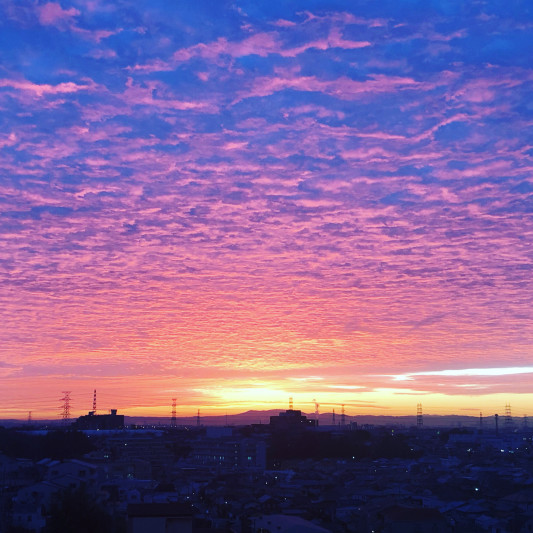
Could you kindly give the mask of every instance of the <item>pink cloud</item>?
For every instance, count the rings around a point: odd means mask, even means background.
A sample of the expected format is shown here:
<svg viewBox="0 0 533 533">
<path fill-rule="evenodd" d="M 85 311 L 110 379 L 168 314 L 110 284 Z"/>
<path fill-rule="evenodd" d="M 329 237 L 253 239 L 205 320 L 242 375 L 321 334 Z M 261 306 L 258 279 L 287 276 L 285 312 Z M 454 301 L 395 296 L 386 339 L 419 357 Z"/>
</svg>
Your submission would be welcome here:
<svg viewBox="0 0 533 533">
<path fill-rule="evenodd" d="M 258 33 L 241 41 L 228 41 L 224 36 L 208 44 L 201 43 L 194 46 L 176 51 L 173 55 L 173 59 L 178 62 L 185 62 L 194 57 L 199 57 L 213 59 L 223 54 L 235 57 L 243 56 L 253 54 L 264 57 L 270 53 L 273 53 L 279 49 L 276 33 Z"/>
<path fill-rule="evenodd" d="M 513 71 L 515 72 L 505 72 L 501 73 L 501 77 L 493 77 L 485 76 L 476 78 L 468 81 L 455 91 L 449 95 L 449 99 L 458 102 L 481 104 L 493 102 L 496 97 L 501 101 L 503 95 L 507 94 L 512 97 L 512 90 L 526 82 L 531 82 L 533 77 L 530 72 Z"/>
<path fill-rule="evenodd" d="M 44 25 L 49 25 L 57 27 L 58 29 L 65 30 L 73 24 L 73 19 L 79 15 L 80 11 L 74 8 L 64 10 L 60 4 L 49 2 L 37 8 L 39 22 Z"/>
<path fill-rule="evenodd" d="M 323 80 L 313 76 L 298 76 L 291 72 L 279 72 L 277 77 L 261 77 L 254 80 L 251 87 L 240 92 L 239 98 L 234 101 L 234 103 L 249 97 L 264 97 L 286 89 L 295 89 L 303 91 L 318 92 L 329 94 L 343 100 L 351 100 L 359 98 L 363 95 L 375 95 L 381 93 L 392 92 L 404 90 L 426 90 L 434 86 L 434 83 L 416 81 L 411 78 L 400 76 L 389 76 L 377 74 L 364 81 L 353 80 L 343 76 L 333 80 Z"/>
<path fill-rule="evenodd" d="M 288 20 L 282 19 L 280 19 L 272 23 L 274 25 L 280 27 L 287 28 L 295 26 L 297 23 Z"/>
<path fill-rule="evenodd" d="M 0 135 L 0 147 L 9 146 L 13 146 L 17 144 L 18 140 L 16 133 L 12 132 L 10 134 L 6 134 Z"/>
<path fill-rule="evenodd" d="M 57 94 L 63 94 L 74 93 L 79 91 L 95 89 L 95 86 L 93 83 L 85 85 L 80 85 L 73 82 L 64 82 L 56 85 L 46 84 L 38 84 L 22 79 L 23 80 L 0 79 L 0 87 L 10 87 L 17 90 L 32 92 L 39 97 L 50 94 L 54 95 Z"/>
<path fill-rule="evenodd" d="M 332 48 L 351 49 L 357 49 L 371 46 L 370 41 L 355 41 L 345 40 L 342 36 L 339 28 L 332 28 L 326 38 L 308 42 L 298 47 L 281 50 L 277 52 L 284 57 L 294 57 L 308 50 L 312 49 L 327 50 Z"/>
<path fill-rule="evenodd" d="M 117 57 L 117 55 L 115 51 L 111 49 L 97 49 L 92 51 L 87 55 L 96 59 L 111 59 Z"/>
<path fill-rule="evenodd" d="M 81 13 L 79 10 L 73 7 L 69 9 L 63 9 L 60 4 L 49 2 L 45 4 L 37 7 L 37 14 L 39 22 L 44 26 L 52 26 L 61 31 L 70 31 L 77 34 L 85 39 L 99 42 L 103 39 L 122 31 L 122 29 L 106 30 L 102 29 L 93 31 L 82 28 L 77 25 L 75 20 Z"/>
<path fill-rule="evenodd" d="M 323 15 L 316 15 L 308 11 L 306 11 L 300 14 L 307 16 L 304 23 L 311 23 L 316 20 L 332 24 L 344 24 L 346 25 L 351 24 L 369 27 L 381 27 L 387 24 L 387 19 L 368 19 L 356 16 L 351 13 L 345 12 L 334 12 Z"/>
<path fill-rule="evenodd" d="M 142 85 L 136 84 L 132 78 L 128 78 L 127 87 L 122 96 L 126 105 L 139 105 L 148 106 L 153 109 L 168 110 L 194 110 L 211 112 L 215 110 L 216 106 L 213 102 L 194 100 L 182 100 L 174 98 L 168 89 L 167 86 L 160 82 L 154 81 Z M 153 94 L 156 89 L 163 95 L 155 99 Z"/>
<path fill-rule="evenodd" d="M 257 55 L 264 58 L 270 54 L 275 54 L 285 57 L 294 57 L 310 49 L 327 50 L 332 48 L 355 49 L 371 46 L 369 41 L 355 41 L 347 40 L 342 37 L 340 29 L 334 27 L 326 37 L 308 42 L 296 47 L 285 47 L 277 32 L 268 32 L 257 33 L 240 41 L 230 41 L 223 37 L 209 43 L 200 43 L 177 51 L 172 55 L 172 61 L 156 60 L 143 65 L 136 65 L 130 69 L 149 73 L 153 72 L 171 70 L 179 63 L 184 63 L 195 57 L 199 57 L 211 60 L 218 60 L 221 56 L 240 57 L 248 55 Z"/>
<path fill-rule="evenodd" d="M 83 38 L 98 43 L 104 39 L 122 32 L 122 29 L 120 28 L 116 30 L 99 30 L 93 31 L 84 29 L 73 25 L 71 28 L 71 31 L 78 34 Z"/>
</svg>

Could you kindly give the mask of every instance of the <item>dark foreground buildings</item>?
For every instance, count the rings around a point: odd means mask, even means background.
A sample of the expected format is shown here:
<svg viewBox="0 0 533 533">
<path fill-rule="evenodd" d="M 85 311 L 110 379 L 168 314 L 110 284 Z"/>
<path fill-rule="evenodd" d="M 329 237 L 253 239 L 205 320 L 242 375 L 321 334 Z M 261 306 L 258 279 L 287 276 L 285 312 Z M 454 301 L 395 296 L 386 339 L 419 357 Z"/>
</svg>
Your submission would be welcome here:
<svg viewBox="0 0 533 533">
<path fill-rule="evenodd" d="M 91 531 L 98 533 L 317 533 L 533 533 L 533 431 L 527 427 L 495 428 L 377 426 L 358 429 L 351 426 L 324 426 L 318 428 L 298 411 L 290 410 L 272 418 L 272 424 L 235 427 L 184 427 L 141 428 L 113 431 L 51 431 L 0 430 L 0 533 L 61 533 Z M 78 419 L 76 425 L 99 429 L 123 423 L 117 412 L 107 415 L 89 414 Z M 82 438 L 91 446 L 77 454 L 72 446 L 45 450 L 46 443 L 77 442 Z M 62 527 L 66 520 L 75 520 L 77 529 Z"/>
</svg>

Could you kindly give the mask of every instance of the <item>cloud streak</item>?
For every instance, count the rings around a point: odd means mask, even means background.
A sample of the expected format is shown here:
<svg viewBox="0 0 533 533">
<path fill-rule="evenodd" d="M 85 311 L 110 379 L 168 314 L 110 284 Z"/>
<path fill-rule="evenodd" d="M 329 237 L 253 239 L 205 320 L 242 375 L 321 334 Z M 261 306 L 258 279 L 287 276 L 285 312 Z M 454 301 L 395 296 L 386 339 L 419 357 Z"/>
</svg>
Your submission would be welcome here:
<svg viewBox="0 0 533 533">
<path fill-rule="evenodd" d="M 458 369 L 452 369 L 410 373 L 394 376 L 394 379 L 399 381 L 410 380 L 414 379 L 417 376 L 444 376 L 448 377 L 463 376 L 501 376 L 533 373 L 533 367 L 505 367 L 503 368 L 480 368 Z"/>
</svg>

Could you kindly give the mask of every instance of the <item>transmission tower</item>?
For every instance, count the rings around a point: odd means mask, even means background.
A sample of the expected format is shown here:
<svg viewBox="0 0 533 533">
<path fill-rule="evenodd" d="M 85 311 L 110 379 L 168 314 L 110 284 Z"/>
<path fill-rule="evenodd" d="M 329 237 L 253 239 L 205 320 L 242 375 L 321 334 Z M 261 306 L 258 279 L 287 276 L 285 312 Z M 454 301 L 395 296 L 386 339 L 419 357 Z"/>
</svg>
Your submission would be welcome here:
<svg viewBox="0 0 533 533">
<path fill-rule="evenodd" d="M 64 395 L 61 399 L 63 402 L 62 412 L 61 413 L 63 422 L 65 425 L 69 423 L 70 419 L 70 402 L 71 398 L 70 397 L 71 391 L 62 391 L 63 396 Z"/>
<path fill-rule="evenodd" d="M 345 407 L 343 403 L 341 406 L 341 426 L 344 426 L 345 424 Z"/>
<path fill-rule="evenodd" d="M 505 429 L 507 430 L 511 430 L 513 426 L 513 421 L 511 413 L 511 406 L 510 404 L 506 404 L 505 409 Z"/>
<path fill-rule="evenodd" d="M 499 430 L 498 422 L 499 416 L 498 414 L 497 414 L 494 415 L 495 419 L 495 427 L 496 433 L 498 436 Z"/>
<path fill-rule="evenodd" d="M 480 410 L 479 417 L 479 429 L 481 430 L 483 426 L 483 418 L 482 413 Z"/>
<path fill-rule="evenodd" d="M 423 427 L 423 420 L 422 405 L 423 404 L 419 403 L 417 405 L 417 428 L 420 429 Z"/>
<path fill-rule="evenodd" d="M 293 411 L 293 397 L 290 397 L 289 400 L 289 410 Z"/>
<path fill-rule="evenodd" d="M 201 425 L 200 414 L 200 409 L 198 409 L 197 414 L 197 426 L 200 426 Z"/>
<path fill-rule="evenodd" d="M 177 400 L 178 399 L 174 398 L 172 400 L 172 405 L 171 422 L 170 426 L 174 429 L 177 425 L 176 418 L 176 404 Z"/>
<path fill-rule="evenodd" d="M 332 424 L 335 425 L 335 410 L 333 407 L 332 416 Z"/>
<path fill-rule="evenodd" d="M 32 411 L 29 411 L 28 414 L 28 421 L 27 419 L 28 425 L 30 425 L 32 424 Z"/>
<path fill-rule="evenodd" d="M 92 410 L 95 415 L 96 413 L 97 408 L 96 397 L 96 389 L 94 389 L 93 396 L 93 401 Z"/>
</svg>

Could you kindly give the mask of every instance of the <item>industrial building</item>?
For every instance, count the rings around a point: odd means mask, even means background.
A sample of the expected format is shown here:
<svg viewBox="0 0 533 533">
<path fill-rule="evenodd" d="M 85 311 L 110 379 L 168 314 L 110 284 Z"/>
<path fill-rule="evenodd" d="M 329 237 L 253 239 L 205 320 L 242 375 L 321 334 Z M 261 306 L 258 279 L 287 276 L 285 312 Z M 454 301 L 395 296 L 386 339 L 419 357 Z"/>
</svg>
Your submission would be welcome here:
<svg viewBox="0 0 533 533">
<path fill-rule="evenodd" d="M 84 430 L 109 430 L 124 429 L 124 415 L 118 415 L 116 409 L 111 409 L 110 414 L 98 415 L 94 411 L 90 411 L 87 415 L 80 416 L 73 425 L 75 429 Z"/>
</svg>

